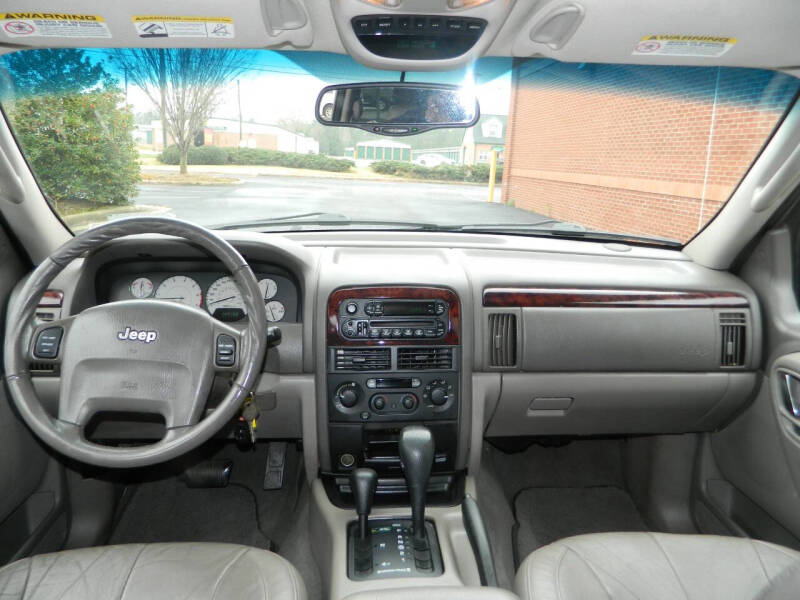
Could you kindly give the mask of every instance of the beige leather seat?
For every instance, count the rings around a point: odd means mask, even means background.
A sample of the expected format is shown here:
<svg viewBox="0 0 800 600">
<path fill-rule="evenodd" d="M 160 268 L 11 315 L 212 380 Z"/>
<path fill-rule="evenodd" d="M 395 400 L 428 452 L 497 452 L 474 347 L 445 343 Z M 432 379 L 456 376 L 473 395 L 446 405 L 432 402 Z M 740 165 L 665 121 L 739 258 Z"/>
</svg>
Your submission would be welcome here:
<svg viewBox="0 0 800 600">
<path fill-rule="evenodd" d="M 713 536 L 636 533 L 605 533 L 577 536 L 564 539 L 535 551 L 522 563 L 516 577 L 516 591 L 522 600 L 635 600 L 795 600 L 800 598 L 800 553 L 777 545 L 741 538 Z"/>
<path fill-rule="evenodd" d="M 4 600 L 168 600 L 233 599 L 306 600 L 306 589 L 298 573 L 292 565 L 274 553 L 254 548 L 230 544 L 204 543 L 175 543 L 171 544 L 136 544 L 88 548 L 40 555 L 18 561 L 0 569 L 0 597 Z"/>
</svg>

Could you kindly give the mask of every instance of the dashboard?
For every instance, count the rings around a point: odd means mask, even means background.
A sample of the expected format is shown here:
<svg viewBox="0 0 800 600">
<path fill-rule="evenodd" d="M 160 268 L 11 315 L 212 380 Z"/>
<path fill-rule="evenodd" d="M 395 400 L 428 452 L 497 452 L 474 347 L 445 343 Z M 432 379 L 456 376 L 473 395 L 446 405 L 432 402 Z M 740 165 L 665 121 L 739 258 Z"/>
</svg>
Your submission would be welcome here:
<svg viewBox="0 0 800 600">
<path fill-rule="evenodd" d="M 238 231 L 221 233 L 245 257 L 260 284 L 271 325 L 278 325 L 283 339 L 268 351 L 262 376 L 252 395 L 263 417 L 257 430 L 264 439 L 304 439 L 306 469 L 323 474 L 334 495 L 345 494 L 347 474 L 354 466 L 378 466 L 388 486 L 397 476 L 396 437 L 404 423 L 423 422 L 433 430 L 438 448 L 435 474 L 444 498 L 459 486 L 460 472 L 479 468 L 482 438 L 541 435 L 607 435 L 708 431 L 720 427 L 750 399 L 756 383 L 762 332 L 757 295 L 738 277 L 698 266 L 677 251 L 609 245 L 578 241 L 498 236 L 379 232 L 336 232 L 272 235 Z M 222 265 L 195 246 L 180 240 L 145 236 L 115 241 L 65 269 L 52 285 L 58 307 L 40 304 L 40 312 L 53 311 L 55 319 L 78 313 L 93 305 L 129 299 L 159 299 L 190 304 L 236 326 L 246 319 L 240 296 Z M 57 407 L 58 372 L 37 370 L 35 380 L 41 396 Z M 108 434 L 107 439 L 134 439 L 128 431 Z M 227 380 L 216 382 L 223 393 Z"/>
<path fill-rule="evenodd" d="M 216 319 L 226 322 L 236 322 L 245 319 L 246 312 L 241 294 L 232 277 L 215 265 L 161 262 L 154 264 L 133 262 L 111 266 L 98 274 L 98 299 L 107 302 L 135 299 L 157 299 L 180 303 L 206 310 Z M 273 266 L 255 265 L 253 267 L 264 301 L 269 321 L 275 323 L 300 321 L 297 287 L 286 272 Z"/>
</svg>

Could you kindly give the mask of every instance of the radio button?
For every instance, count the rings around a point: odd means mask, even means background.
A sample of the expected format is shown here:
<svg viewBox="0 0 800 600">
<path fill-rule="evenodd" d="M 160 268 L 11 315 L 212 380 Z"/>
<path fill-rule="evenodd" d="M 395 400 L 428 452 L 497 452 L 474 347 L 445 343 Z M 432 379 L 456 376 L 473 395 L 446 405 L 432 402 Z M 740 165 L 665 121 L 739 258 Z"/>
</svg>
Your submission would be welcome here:
<svg viewBox="0 0 800 600">
<path fill-rule="evenodd" d="M 382 329 L 381 330 L 381 337 L 391 337 L 392 331 L 392 330 L 388 328 L 384 328 Z"/>
<path fill-rule="evenodd" d="M 380 337 L 381 332 L 379 329 L 375 328 L 370 328 L 369 331 L 369 337 L 374 338 L 376 338 Z"/>
<path fill-rule="evenodd" d="M 401 335 L 401 329 L 397 328 L 394 328 L 391 333 L 393 337 L 400 337 Z"/>
<path fill-rule="evenodd" d="M 413 335 L 413 330 L 410 328 L 404 328 L 402 332 L 403 337 L 412 337 Z"/>
<path fill-rule="evenodd" d="M 423 329 L 416 329 L 415 331 L 414 329 L 413 336 L 416 337 L 424 337 L 425 333 Z"/>
</svg>

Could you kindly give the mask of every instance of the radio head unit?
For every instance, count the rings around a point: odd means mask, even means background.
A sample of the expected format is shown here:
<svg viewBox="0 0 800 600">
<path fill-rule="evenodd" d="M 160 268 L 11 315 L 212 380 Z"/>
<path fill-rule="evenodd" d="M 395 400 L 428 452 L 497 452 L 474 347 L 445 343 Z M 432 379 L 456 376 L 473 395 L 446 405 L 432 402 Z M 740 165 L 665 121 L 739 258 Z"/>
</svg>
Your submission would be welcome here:
<svg viewBox="0 0 800 600">
<path fill-rule="evenodd" d="M 436 339 L 444 336 L 449 330 L 449 303 L 441 300 L 417 300 L 361 298 L 347 298 L 340 303 L 338 311 L 339 330 L 345 337 L 353 339 Z"/>
</svg>

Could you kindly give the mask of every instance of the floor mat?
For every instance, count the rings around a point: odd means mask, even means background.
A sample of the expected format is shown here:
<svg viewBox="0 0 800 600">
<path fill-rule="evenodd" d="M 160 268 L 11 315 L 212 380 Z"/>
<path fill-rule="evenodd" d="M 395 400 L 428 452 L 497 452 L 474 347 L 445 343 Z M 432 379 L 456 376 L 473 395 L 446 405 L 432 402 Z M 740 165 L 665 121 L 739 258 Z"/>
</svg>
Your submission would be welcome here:
<svg viewBox="0 0 800 600">
<path fill-rule="evenodd" d="M 232 443 L 205 446 L 203 451 L 179 463 L 142 471 L 143 479 L 130 482 L 125 492 L 131 497 L 120 513 L 110 541 L 114 543 L 198 541 L 210 541 L 237 543 L 275 550 L 284 540 L 293 520 L 303 479 L 302 454 L 290 443 L 287 448 L 283 487 L 279 490 L 264 491 L 262 487 L 266 463 L 267 443 L 259 443 L 253 451 L 241 452 Z M 180 478 L 183 468 L 208 459 L 231 460 L 233 464 L 230 483 L 226 488 L 188 488 Z"/>
<path fill-rule="evenodd" d="M 600 487 L 531 488 L 520 491 L 514 502 L 514 510 L 517 523 L 515 545 L 515 560 L 517 565 L 534 550 L 562 538 L 580 534 L 616 531 L 645 531 L 647 527 L 628 493 L 619 487 L 604 486 Z"/>
<path fill-rule="evenodd" d="M 144 483 L 138 486 L 111 537 L 110 544 L 146 542 L 225 542 L 243 544 L 263 548 L 270 548 L 270 541 L 256 526 L 257 505 L 252 492 L 244 486 L 232 485 L 225 488 L 190 489 L 175 477 L 164 480 Z"/>
</svg>

